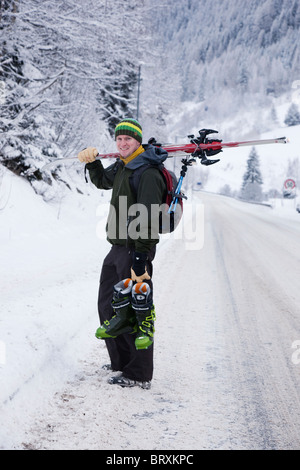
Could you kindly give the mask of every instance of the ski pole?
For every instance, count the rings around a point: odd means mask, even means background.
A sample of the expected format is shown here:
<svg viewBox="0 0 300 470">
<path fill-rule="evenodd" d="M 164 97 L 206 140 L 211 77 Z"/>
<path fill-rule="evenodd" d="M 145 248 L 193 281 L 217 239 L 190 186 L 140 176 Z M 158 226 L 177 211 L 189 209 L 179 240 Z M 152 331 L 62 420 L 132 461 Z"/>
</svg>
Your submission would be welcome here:
<svg viewBox="0 0 300 470">
<path fill-rule="evenodd" d="M 183 176 L 180 176 L 175 192 L 175 194 L 169 207 L 168 212 L 169 214 L 174 213 L 175 213 L 181 189 L 183 180 Z"/>
</svg>

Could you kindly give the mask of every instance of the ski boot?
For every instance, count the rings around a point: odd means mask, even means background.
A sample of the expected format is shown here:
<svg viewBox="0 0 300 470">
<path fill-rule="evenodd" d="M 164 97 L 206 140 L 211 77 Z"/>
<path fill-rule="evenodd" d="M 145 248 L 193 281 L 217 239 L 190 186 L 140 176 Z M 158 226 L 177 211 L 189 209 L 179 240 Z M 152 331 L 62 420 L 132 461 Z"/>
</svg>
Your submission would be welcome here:
<svg viewBox="0 0 300 470">
<path fill-rule="evenodd" d="M 131 306 L 131 292 L 133 284 L 132 280 L 128 278 L 117 283 L 114 287 L 112 306 L 115 314 L 109 321 L 105 320 L 103 324 L 98 328 L 95 335 L 98 339 L 115 338 L 121 334 L 128 333 L 133 333 L 137 331 L 135 314 Z"/>
<path fill-rule="evenodd" d="M 152 300 L 152 295 L 150 286 L 146 282 L 142 282 L 134 285 L 132 292 L 132 307 L 134 311 L 136 316 L 137 324 L 138 329 L 137 334 L 135 341 L 135 346 L 137 350 L 148 349 L 153 343 L 154 331 L 155 311 L 154 306 Z"/>
</svg>

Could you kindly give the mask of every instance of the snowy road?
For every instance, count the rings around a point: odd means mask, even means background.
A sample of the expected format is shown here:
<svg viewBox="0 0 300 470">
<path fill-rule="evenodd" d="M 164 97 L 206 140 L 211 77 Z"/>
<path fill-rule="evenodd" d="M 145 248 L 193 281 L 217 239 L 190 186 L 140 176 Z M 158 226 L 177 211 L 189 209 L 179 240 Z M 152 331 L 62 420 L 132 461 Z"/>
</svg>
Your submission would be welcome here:
<svg viewBox="0 0 300 470">
<path fill-rule="evenodd" d="M 67 295 L 69 308 L 74 307 L 78 315 L 83 306 L 83 295 L 87 297 L 88 318 L 80 332 L 68 335 L 70 352 L 74 341 L 76 372 L 70 377 L 68 355 L 65 359 L 66 381 L 50 396 L 45 395 L 34 410 L 34 380 L 30 387 L 30 401 L 25 385 L 18 395 L 3 410 L 13 416 L 10 429 L 15 425 L 13 448 L 34 449 L 234 449 L 300 449 L 300 367 L 295 342 L 300 341 L 299 305 L 300 254 L 299 250 L 300 220 L 288 220 L 273 214 L 270 208 L 247 204 L 223 197 L 201 193 L 199 201 L 204 207 L 204 246 L 198 250 L 188 249 L 182 240 L 171 240 L 162 242 L 156 258 L 154 283 L 157 314 L 155 356 L 155 374 L 151 390 L 117 388 L 107 384 L 108 373 L 101 370 L 100 365 L 108 361 L 104 345 L 93 338 L 94 328 L 98 326 L 90 291 L 96 287 L 98 262 L 85 275 L 79 288 L 78 279 L 83 260 L 93 263 L 92 257 L 88 257 L 88 244 L 80 255 L 77 266 L 73 258 L 72 267 L 74 282 L 69 274 L 62 287 L 57 285 L 58 297 L 55 302 Z M 22 392 L 27 405 L 22 418 L 18 408 Z M 48 381 L 55 375 L 57 357 Z M 80 288 L 82 293 L 79 304 L 75 294 Z M 59 363 L 60 376 L 64 374 L 63 364 Z M 47 389 L 47 374 L 43 374 L 43 379 Z"/>
<path fill-rule="evenodd" d="M 292 345 L 300 338 L 299 309 L 300 252 L 299 248 L 300 224 L 274 217 L 270 209 L 241 203 L 231 199 L 202 194 L 205 210 L 205 237 L 203 249 L 199 252 L 178 250 L 172 278 L 167 276 L 167 261 L 160 263 L 165 267 L 165 273 L 161 268 L 159 276 L 161 284 L 169 291 L 178 292 L 171 308 L 174 316 L 172 335 L 165 322 L 160 328 L 166 341 L 172 341 L 173 348 L 168 348 L 162 366 L 165 370 L 163 376 L 168 377 L 170 364 L 174 364 L 173 353 L 176 360 L 176 369 L 173 373 L 176 388 L 185 394 L 185 420 L 178 443 L 182 442 L 183 447 L 191 445 L 197 448 L 300 448 L 300 365 Z M 171 285 L 179 285 L 178 289 L 172 289 Z M 157 335 L 161 343 L 161 332 Z M 159 310 L 163 311 L 164 302 Z"/>
</svg>

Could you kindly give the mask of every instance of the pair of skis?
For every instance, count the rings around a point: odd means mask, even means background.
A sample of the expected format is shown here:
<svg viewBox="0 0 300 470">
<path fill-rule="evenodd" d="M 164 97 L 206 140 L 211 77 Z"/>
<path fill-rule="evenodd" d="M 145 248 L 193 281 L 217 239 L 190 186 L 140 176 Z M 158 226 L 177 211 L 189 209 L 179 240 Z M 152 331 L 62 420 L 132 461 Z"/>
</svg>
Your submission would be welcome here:
<svg viewBox="0 0 300 470">
<path fill-rule="evenodd" d="M 288 141 L 286 137 L 282 137 L 274 139 L 266 139 L 245 141 L 241 141 L 224 143 L 219 141 L 213 141 L 213 140 L 209 143 L 202 143 L 198 144 L 194 143 L 179 145 L 161 145 L 170 154 L 178 152 L 183 152 L 191 154 L 200 148 L 205 151 L 208 150 L 220 150 L 224 148 L 234 148 L 246 146 L 252 146 L 269 144 L 282 143 L 287 143 Z"/>
<path fill-rule="evenodd" d="M 248 146 L 264 145 L 268 144 L 287 143 L 288 141 L 285 137 L 270 139 L 263 139 L 246 141 L 226 142 L 216 139 L 208 139 L 207 136 L 219 132 L 212 129 L 200 129 L 199 136 L 189 135 L 190 143 L 181 145 L 174 145 L 168 144 L 164 145 L 158 144 L 154 138 L 148 140 L 152 145 L 161 147 L 168 152 L 168 157 L 173 157 L 181 155 L 189 155 L 181 160 L 183 164 L 177 186 L 174 193 L 173 198 L 168 210 L 168 214 L 174 214 L 176 210 L 177 205 L 180 198 L 184 197 L 181 192 L 183 179 L 189 166 L 194 162 L 196 158 L 200 158 L 201 164 L 208 166 L 216 163 L 220 160 L 207 158 L 217 154 L 227 148 L 234 148 Z M 63 162 L 75 160 L 78 157 L 68 157 L 66 158 L 56 158 L 51 161 L 38 170 L 28 170 L 26 175 L 33 175 L 37 171 L 42 172 L 49 169 L 51 166 L 59 164 Z M 97 154 L 96 159 L 111 159 L 120 157 L 118 153 Z"/>
<path fill-rule="evenodd" d="M 193 158 L 198 157 L 203 165 L 210 165 L 219 161 L 219 159 L 213 160 L 208 159 L 207 156 L 211 156 L 220 152 L 224 149 L 241 147 L 281 143 L 287 143 L 288 141 L 285 137 L 270 139 L 251 140 L 247 141 L 223 142 L 217 139 L 208 140 L 206 135 L 219 132 L 211 129 L 203 129 L 199 131 L 199 137 L 195 137 L 194 135 L 189 135 L 190 143 L 174 145 L 170 144 L 157 144 L 154 139 L 149 139 L 154 146 L 157 145 L 168 151 L 169 158 L 189 154 Z M 39 173 L 47 170 L 52 166 L 77 159 L 77 157 L 67 157 L 63 158 L 55 158 L 39 169 Z M 107 153 L 103 154 L 98 154 L 96 159 L 113 159 L 119 157 L 119 153 Z M 26 173 L 28 174 L 33 174 L 38 169 L 35 169 Z"/>
<path fill-rule="evenodd" d="M 195 161 L 195 157 L 197 157 L 201 160 L 201 164 L 208 166 L 217 163 L 220 159 L 212 159 L 206 158 L 217 154 L 222 151 L 223 148 L 230 148 L 278 143 L 287 143 L 286 137 L 274 139 L 263 139 L 251 141 L 234 142 L 224 143 L 220 140 L 217 139 L 213 140 L 207 139 L 207 135 L 218 132 L 211 129 L 203 129 L 199 131 L 199 135 L 196 139 L 194 135 L 187 136 L 191 139 L 191 143 L 184 146 L 186 153 L 190 153 L 192 158 L 181 159 L 183 164 L 180 176 L 174 195 L 173 199 L 169 207 L 168 213 L 170 214 L 175 213 L 179 198 L 182 198 L 181 190 L 183 179 L 189 166 Z M 169 152 L 174 152 L 174 146 L 170 147 L 163 147 Z M 181 151 L 181 146 L 177 146 L 175 151 Z"/>
<path fill-rule="evenodd" d="M 233 148 L 237 147 L 261 145 L 277 143 L 288 143 L 286 137 L 283 137 L 275 139 L 263 139 L 251 141 L 234 142 L 224 143 L 220 140 L 217 139 L 213 140 L 207 139 L 207 135 L 218 132 L 211 129 L 203 129 L 199 131 L 199 135 L 196 139 L 194 135 L 187 136 L 191 139 L 191 143 L 183 146 L 165 146 L 163 147 L 169 154 L 173 152 L 182 152 L 183 147 L 185 153 L 190 153 L 192 158 L 188 158 L 182 159 L 183 166 L 182 167 L 179 180 L 171 203 L 168 210 L 168 214 L 174 214 L 178 203 L 179 199 L 183 197 L 181 191 L 183 180 L 189 165 L 191 165 L 195 160 L 195 156 L 201 160 L 201 164 L 208 166 L 217 163 L 220 159 L 212 159 L 206 158 L 217 154 L 222 151 L 223 148 Z"/>
</svg>

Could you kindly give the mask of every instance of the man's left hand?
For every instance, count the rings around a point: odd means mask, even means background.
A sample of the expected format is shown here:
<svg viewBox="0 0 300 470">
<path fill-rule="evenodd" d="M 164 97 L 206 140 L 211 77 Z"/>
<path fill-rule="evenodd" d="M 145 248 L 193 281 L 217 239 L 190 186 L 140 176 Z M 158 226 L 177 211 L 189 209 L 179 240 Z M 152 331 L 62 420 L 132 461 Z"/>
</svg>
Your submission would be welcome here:
<svg viewBox="0 0 300 470">
<path fill-rule="evenodd" d="M 151 278 L 148 273 L 146 267 L 147 253 L 143 253 L 135 252 L 133 254 L 133 262 L 131 270 L 131 276 L 132 280 L 138 282 L 142 282 L 145 280 L 150 280 Z"/>
</svg>

